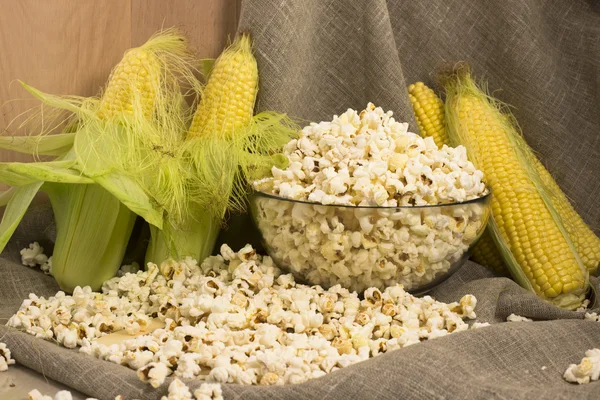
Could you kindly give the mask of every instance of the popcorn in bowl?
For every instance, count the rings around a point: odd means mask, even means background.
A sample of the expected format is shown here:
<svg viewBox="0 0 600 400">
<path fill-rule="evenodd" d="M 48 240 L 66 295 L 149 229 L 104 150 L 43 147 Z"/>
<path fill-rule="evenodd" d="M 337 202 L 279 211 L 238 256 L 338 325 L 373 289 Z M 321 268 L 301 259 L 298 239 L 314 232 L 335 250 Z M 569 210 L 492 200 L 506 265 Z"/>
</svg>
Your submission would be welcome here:
<svg viewBox="0 0 600 400">
<path fill-rule="evenodd" d="M 391 111 L 386 112 L 370 103 L 361 113 L 350 109 L 330 122 L 313 123 L 303 129 L 298 138 L 289 142 L 283 150 L 290 163 L 286 169 L 272 168 L 272 176 L 253 183 L 256 191 L 251 203 L 252 214 L 269 254 L 281 267 L 286 268 L 300 280 L 327 287 L 339 284 L 352 290 L 361 291 L 369 287 L 382 288 L 400 283 L 409 291 L 427 290 L 448 276 L 468 258 L 468 249 L 480 237 L 489 216 L 488 198 L 489 192 L 482 180 L 483 174 L 469 162 L 463 146 L 437 148 L 432 138 L 424 138 L 408 131 L 408 124 L 395 121 Z"/>
</svg>

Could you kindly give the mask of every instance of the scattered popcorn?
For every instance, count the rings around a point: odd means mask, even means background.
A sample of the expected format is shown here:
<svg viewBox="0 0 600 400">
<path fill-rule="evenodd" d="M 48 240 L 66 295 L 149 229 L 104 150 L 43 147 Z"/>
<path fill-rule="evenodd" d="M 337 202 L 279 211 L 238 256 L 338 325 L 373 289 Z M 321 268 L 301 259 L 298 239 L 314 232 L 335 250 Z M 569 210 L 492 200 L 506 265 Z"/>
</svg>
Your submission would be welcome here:
<svg viewBox="0 0 600 400">
<path fill-rule="evenodd" d="M 429 296 L 419 298 L 409 295 L 400 284 L 382 290 L 371 288 L 365 290 L 362 301 L 358 294 L 336 285 L 328 289 L 296 283 L 291 274 L 282 274 L 270 257 L 259 256 L 249 244 L 236 253 L 224 244 L 220 256 L 210 257 L 199 266 L 191 257 L 180 262 L 168 261 L 159 266 L 150 263 L 147 270 L 123 274 L 104 283 L 101 294 L 93 292 L 88 288 L 76 288 L 71 297 L 61 292 L 47 299 L 31 294 L 9 321 L 9 325 L 66 346 L 69 335 L 83 353 L 137 370 L 139 378 L 157 388 L 171 375 L 178 379 L 203 379 L 209 382 L 265 385 L 303 382 L 392 350 L 469 329 L 464 319 L 475 318 L 476 297 L 467 294 L 458 302 L 447 304 L 436 301 Z M 98 337 L 129 327 L 127 322 L 142 315 L 163 320 L 166 327 L 109 346 L 97 342 Z M 207 386 L 196 391 L 196 395 L 220 397 L 217 386 Z M 166 398 L 188 398 L 184 389 L 173 383 L 173 394 Z"/>
<path fill-rule="evenodd" d="M 584 320 L 599 321 L 600 321 L 600 317 L 597 313 L 593 312 L 586 312 L 584 316 Z"/>
<path fill-rule="evenodd" d="M 437 148 L 432 138 L 424 138 L 407 131 L 409 124 L 396 122 L 391 114 L 370 103 L 362 112 L 350 110 L 328 122 L 314 123 L 304 128 L 299 137 L 286 144 L 284 151 L 290 162 L 286 170 L 272 168 L 272 177 L 257 181 L 253 184 L 258 191 L 294 201 L 262 196 L 255 196 L 254 216 L 270 254 L 277 264 L 290 270 L 297 279 L 327 287 L 338 284 L 359 292 L 369 287 L 383 288 L 400 283 L 408 290 L 421 288 L 448 274 L 453 264 L 457 266 L 469 247 L 479 236 L 485 225 L 488 209 L 480 203 L 453 204 L 442 207 L 411 207 L 456 203 L 481 197 L 487 192 L 481 174 L 468 160 L 464 146 Z"/>
<path fill-rule="evenodd" d="M 576 312 L 585 312 L 588 308 L 590 304 L 590 300 L 589 299 L 585 299 L 580 307 L 576 309 Z"/>
<path fill-rule="evenodd" d="M 530 322 L 534 320 L 521 316 L 517 315 L 513 313 L 507 317 L 507 321 L 510 322 Z"/>
<path fill-rule="evenodd" d="M 548 368 L 546 366 L 542 366 L 541 369 L 542 370 L 544 371 Z"/>
<path fill-rule="evenodd" d="M 42 395 L 36 388 L 28 393 L 28 399 L 31 400 L 53 400 L 53 398 L 52 397 L 47 395 Z"/>
<path fill-rule="evenodd" d="M 40 268 L 44 273 L 48 275 L 52 275 L 52 256 L 50 256 L 45 263 L 43 263 L 40 267 Z"/>
<path fill-rule="evenodd" d="M 566 381 L 581 384 L 585 384 L 599 379 L 600 375 L 600 349 L 595 348 L 590 350 L 586 351 L 585 355 L 580 364 L 572 364 L 568 367 L 563 376 Z"/>
<path fill-rule="evenodd" d="M 491 325 L 487 322 L 475 322 L 471 325 L 471 329 L 476 329 L 483 328 Z"/>
<path fill-rule="evenodd" d="M 196 400 L 223 400 L 221 384 L 217 383 L 202 383 L 200 388 L 194 391 L 194 396 Z"/>
<path fill-rule="evenodd" d="M 172 371 L 169 368 L 165 363 L 157 362 L 152 362 L 142 367 L 137 370 L 137 374 L 140 379 L 141 380 L 149 383 L 155 388 L 159 387 L 165 380 L 167 376 L 171 374 Z M 111 353 L 102 354 L 104 349 L 100 346 L 97 350 L 100 354 L 104 355 L 108 361 L 116 362 L 110 358 Z M 107 349 L 109 353 L 112 349 Z M 115 348 L 119 348 L 116 345 Z"/>
<path fill-rule="evenodd" d="M 44 249 L 40 246 L 38 242 L 33 242 L 26 248 L 20 250 L 22 264 L 27 266 L 34 267 L 40 265 L 42 269 L 45 273 L 50 274 L 51 272 L 51 256 L 50 259 L 44 254 Z"/>
<path fill-rule="evenodd" d="M 47 395 L 42 395 L 36 388 L 28 393 L 28 399 L 31 400 L 72 400 L 73 398 L 71 392 L 65 390 L 57 392 L 54 397 Z M 98 399 L 92 398 L 86 398 L 86 400 L 96 400 Z M 116 396 L 115 400 L 119 400 L 120 396 Z"/>
<path fill-rule="evenodd" d="M 4 372 L 8 370 L 8 366 L 14 364 L 15 364 L 15 360 L 11 358 L 11 352 L 8 348 L 5 343 L 0 342 L 0 372 Z"/>
<path fill-rule="evenodd" d="M 58 391 L 54 398 L 54 400 L 72 400 L 72 395 L 69 391 L 63 390 L 63 391 Z"/>
<path fill-rule="evenodd" d="M 117 276 L 121 277 L 128 273 L 132 273 L 133 274 L 137 273 L 140 269 L 140 265 L 136 262 L 131 263 L 133 264 L 129 264 L 121 266 L 119 270 L 117 272 Z"/>
<path fill-rule="evenodd" d="M 186 384 L 180 381 L 179 379 L 175 378 L 170 384 L 168 388 L 168 396 L 162 396 L 160 400 L 192 400 L 192 395 L 189 389 Z"/>
</svg>

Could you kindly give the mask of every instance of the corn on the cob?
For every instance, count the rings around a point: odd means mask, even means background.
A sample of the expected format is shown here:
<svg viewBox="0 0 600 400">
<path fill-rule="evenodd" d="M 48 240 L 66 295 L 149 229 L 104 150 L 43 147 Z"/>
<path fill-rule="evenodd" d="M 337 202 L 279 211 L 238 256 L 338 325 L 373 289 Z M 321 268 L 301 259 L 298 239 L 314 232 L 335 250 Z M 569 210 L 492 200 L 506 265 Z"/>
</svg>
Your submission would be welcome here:
<svg viewBox="0 0 600 400">
<path fill-rule="evenodd" d="M 534 157 L 534 165 L 536 170 L 540 176 L 542 182 L 548 189 L 552 197 L 552 202 L 560 215 L 567 231 L 583 263 L 591 274 L 595 274 L 600 263 L 600 239 L 583 220 L 564 193 L 560 188 L 552 176 L 538 159 Z"/>
<path fill-rule="evenodd" d="M 444 104 L 431 88 L 427 87 L 423 82 L 416 82 L 408 87 L 409 96 L 417 121 L 418 127 L 423 137 L 427 137 L 431 136 L 434 140 L 435 144 L 440 148 L 445 144 L 450 145 L 449 139 L 444 124 Z"/>
<path fill-rule="evenodd" d="M 77 286 L 89 285 L 94 289 L 99 288 L 103 282 L 113 277 L 121 263 L 137 216 L 115 197 L 98 184 L 90 185 L 70 185 L 66 187 L 53 187 L 48 193 L 57 217 L 57 239 L 53 259 L 53 274 L 62 289 L 70 292 Z M 102 119 L 121 116 L 125 114 L 150 119 L 152 115 L 159 86 L 159 77 L 161 66 L 155 54 L 148 52 L 143 46 L 128 51 L 112 71 L 96 112 L 97 116 Z M 90 263 L 90 257 L 95 257 L 94 261 Z"/>
<path fill-rule="evenodd" d="M 26 89 L 52 110 L 68 111 L 73 147 L 62 145 L 55 140 L 43 141 L 58 159 L 52 162 L 32 164 L 41 168 L 20 168 L 37 181 L 36 186 L 19 188 L 21 197 L 44 184 L 43 188 L 49 195 L 57 223 L 57 236 L 53 257 L 53 274 L 63 290 L 70 291 L 76 286 L 91 286 L 96 290 L 106 280 L 112 277 L 120 266 L 137 213 L 156 226 L 162 227 L 164 206 L 157 206 L 157 187 L 174 187 L 172 183 L 157 178 L 155 162 L 163 162 L 166 144 L 180 140 L 186 123 L 180 122 L 181 130 L 173 129 L 182 119 L 179 80 L 194 76 L 187 55 L 187 46 L 183 37 L 171 29 L 155 35 L 141 47 L 129 51 L 112 71 L 106 89 L 101 98 L 61 97 L 46 94 L 24 85 Z M 30 202 L 23 202 L 18 210 L 12 210 L 6 224 L 0 224 L 0 252 L 6 237 L 10 235 Z M 34 126 L 42 129 L 38 137 L 43 138 L 47 131 L 47 112 L 39 115 L 42 122 Z M 51 127 L 61 114 L 51 110 Z M 69 177 L 79 176 L 79 181 L 64 180 L 65 174 Z M 26 151 L 32 146 L 25 142 L 21 148 Z M 65 148 L 64 153 L 57 153 L 60 148 Z M 165 135 L 170 135 L 169 139 L 161 140 Z M 171 190 L 171 197 L 177 197 Z"/>
<path fill-rule="evenodd" d="M 154 102 L 159 84 L 159 75 L 161 66 L 156 56 L 142 47 L 129 50 L 111 73 L 108 84 L 102 96 L 98 112 L 99 117 L 103 118 L 125 113 L 132 114 L 137 106 L 141 107 L 141 112 L 146 119 L 150 118 L 154 109 Z"/>
<path fill-rule="evenodd" d="M 584 264 L 590 273 L 595 274 L 600 263 L 600 240 L 585 223 L 556 183 L 552 176 L 538 159 L 534 158 L 535 167 L 543 183 L 553 195 L 552 202 L 561 216 L 566 229 Z M 425 137 L 432 136 L 439 148 L 444 144 L 450 145 L 449 139 L 444 126 L 444 115 L 443 102 L 437 96 L 434 91 L 421 82 L 417 82 L 409 86 L 409 95 L 421 134 Z M 471 258 L 476 262 L 489 267 L 499 273 L 507 272 L 506 267 L 498 250 L 487 229 L 473 249 Z"/>
<path fill-rule="evenodd" d="M 198 187 L 208 191 L 209 195 L 201 215 L 196 216 L 186 224 L 171 232 L 159 232 L 156 228 L 152 229 L 152 239 L 146 254 L 146 262 L 161 262 L 170 256 L 180 257 L 191 256 L 200 260 L 210 255 L 220 231 L 222 218 L 227 207 L 227 202 L 219 201 L 218 196 L 227 200 L 233 191 L 234 179 L 237 169 L 237 160 L 231 151 L 225 158 L 220 157 L 219 147 L 227 148 L 235 138 L 235 131 L 243 128 L 252 121 L 254 104 L 258 86 L 258 74 L 257 65 L 251 50 L 250 38 L 246 35 L 240 35 L 218 58 L 212 68 L 200 102 L 194 114 L 186 137 L 193 159 L 200 158 L 203 166 L 198 168 Z M 217 195 L 217 190 L 223 193 Z"/>
<path fill-rule="evenodd" d="M 504 275 L 508 274 L 507 268 L 487 227 L 480 239 L 472 249 L 471 258 L 474 261 L 480 264 L 488 267 L 497 273 Z"/>
<path fill-rule="evenodd" d="M 250 36 L 243 34 L 224 50 L 212 66 L 201 100 L 194 114 L 185 139 L 185 157 L 189 157 L 194 173 L 189 185 L 190 195 L 194 204 L 191 208 L 196 210 L 192 218 L 175 230 L 164 232 L 153 229 L 151 242 L 146 255 L 146 261 L 161 262 L 168 257 L 191 256 L 200 260 L 211 254 L 221 228 L 222 221 L 227 210 L 242 210 L 245 206 L 245 196 L 248 178 L 267 167 L 268 171 L 276 162 L 276 158 L 283 145 L 288 142 L 296 130 L 284 115 L 267 112 L 252 116 L 258 88 L 258 72 L 256 60 L 252 54 Z"/>
<path fill-rule="evenodd" d="M 251 50 L 251 42 L 248 35 L 241 35 L 233 44 L 222 53 L 214 65 L 204 91 L 202 100 L 195 113 L 187 137 L 191 139 L 205 135 L 213 135 L 218 134 L 225 137 L 237 129 L 244 127 L 252 120 L 254 105 L 258 88 L 258 70 L 256 61 Z"/>
<path fill-rule="evenodd" d="M 463 144 L 467 149 L 470 158 L 477 167 L 483 171 L 493 192 L 490 226 L 504 258 L 514 278 L 522 285 L 531 289 L 541 297 L 561 307 L 570 308 L 579 307 L 588 288 L 588 273 L 568 236 L 560 217 L 531 161 L 534 157 L 524 140 L 499 110 L 500 103 L 486 95 L 474 83 L 467 68 L 460 67 L 444 78 L 446 97 L 445 111 L 448 124 L 448 133 L 452 141 Z"/>
<path fill-rule="evenodd" d="M 450 140 L 446 131 L 445 120 L 444 104 L 434 91 L 422 82 L 417 82 L 408 86 L 409 96 L 421 135 L 424 137 L 433 137 L 435 143 L 440 148 L 445 144 L 451 146 Z M 475 262 L 488 267 L 497 273 L 502 274 L 507 274 L 508 272 L 492 238 L 487 228 L 473 249 L 471 257 Z"/>
</svg>

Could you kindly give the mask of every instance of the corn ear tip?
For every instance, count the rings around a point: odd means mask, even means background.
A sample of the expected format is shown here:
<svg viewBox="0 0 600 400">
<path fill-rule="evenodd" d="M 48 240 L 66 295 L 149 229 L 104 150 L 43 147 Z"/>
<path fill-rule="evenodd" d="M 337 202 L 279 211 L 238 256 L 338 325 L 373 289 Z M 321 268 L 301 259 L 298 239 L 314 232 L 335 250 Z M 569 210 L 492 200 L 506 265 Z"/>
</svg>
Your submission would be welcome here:
<svg viewBox="0 0 600 400">
<path fill-rule="evenodd" d="M 458 83 L 470 78 L 472 69 L 468 63 L 463 61 L 452 63 L 443 63 L 438 66 L 435 73 L 437 80 L 442 87 L 446 87 L 453 84 Z"/>
<path fill-rule="evenodd" d="M 245 31 L 239 31 L 235 37 L 233 42 L 230 47 L 246 51 L 252 51 L 253 45 L 252 35 L 249 31 L 243 30 Z"/>
</svg>

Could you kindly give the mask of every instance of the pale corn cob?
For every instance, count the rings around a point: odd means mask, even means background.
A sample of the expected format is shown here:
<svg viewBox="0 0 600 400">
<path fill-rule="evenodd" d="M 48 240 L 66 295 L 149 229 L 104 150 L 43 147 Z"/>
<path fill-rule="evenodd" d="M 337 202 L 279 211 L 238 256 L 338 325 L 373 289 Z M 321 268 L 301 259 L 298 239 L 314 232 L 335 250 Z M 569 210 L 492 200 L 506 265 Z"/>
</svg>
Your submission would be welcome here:
<svg viewBox="0 0 600 400">
<path fill-rule="evenodd" d="M 501 252 L 514 278 L 522 285 L 530 288 L 541 297 L 565 308 L 579 307 L 588 287 L 587 271 L 567 233 L 559 215 L 543 185 L 532 161 L 534 157 L 524 140 L 498 109 L 500 104 L 486 95 L 476 86 L 465 67 L 461 67 L 445 77 L 446 101 L 446 116 L 451 140 L 466 146 L 471 161 L 483 171 L 493 192 L 490 226 L 501 247 Z"/>
<path fill-rule="evenodd" d="M 433 137 L 435 143 L 440 148 L 445 144 L 450 146 L 450 140 L 447 134 L 444 119 L 444 105 L 441 99 L 436 95 L 434 91 L 422 82 L 416 82 L 408 87 L 409 96 L 421 135 L 424 137 Z M 508 274 L 507 269 L 487 228 L 473 249 L 471 257 L 475 262 L 488 267 L 497 273 L 502 274 Z"/>
<path fill-rule="evenodd" d="M 96 290 L 107 280 L 113 277 L 121 264 L 136 217 L 133 212 L 100 185 L 72 185 L 68 196 L 58 194 L 50 196 L 54 208 L 59 211 L 62 205 L 54 199 L 57 197 L 68 204 L 69 217 L 66 221 L 61 218 L 57 219 L 58 234 L 53 256 L 53 274 L 62 289 L 71 292 L 77 286 L 90 286 Z M 97 112 L 99 118 L 109 118 L 126 114 L 135 117 L 151 119 L 159 86 L 158 82 L 161 66 L 155 54 L 147 51 L 146 45 L 129 50 L 111 72 L 106 88 L 102 96 Z"/>
<path fill-rule="evenodd" d="M 153 238 L 146 254 L 146 262 L 159 263 L 175 253 L 178 257 L 190 255 L 200 260 L 210 255 L 219 234 L 223 218 L 227 208 L 240 203 L 235 194 L 240 158 L 237 137 L 253 120 L 253 112 L 258 86 L 258 71 L 256 61 L 252 53 L 250 37 L 244 34 L 239 36 L 218 58 L 211 70 L 200 102 L 195 112 L 186 136 L 187 150 L 195 167 L 194 177 L 197 181 L 193 186 L 201 189 L 191 195 L 202 207 L 202 213 L 197 215 L 182 228 L 171 233 L 171 244 L 165 245 L 166 241 L 162 233 L 153 227 Z"/>
<path fill-rule="evenodd" d="M 226 137 L 236 129 L 244 127 L 252 120 L 254 105 L 257 93 L 258 83 L 258 70 L 256 61 L 251 50 L 251 42 L 248 35 L 240 35 L 237 40 L 220 55 L 211 71 L 202 99 L 194 115 L 188 134 L 188 138 L 193 138 L 205 135 L 219 135 Z"/>
<path fill-rule="evenodd" d="M 118 114 L 134 114 L 134 107 L 140 107 L 142 113 L 146 119 L 150 118 L 153 112 L 157 88 L 159 87 L 159 77 L 161 66 L 155 54 L 146 50 L 144 47 L 130 49 L 112 71 L 108 83 L 101 100 L 98 115 L 102 118 L 108 118 Z"/>
</svg>

